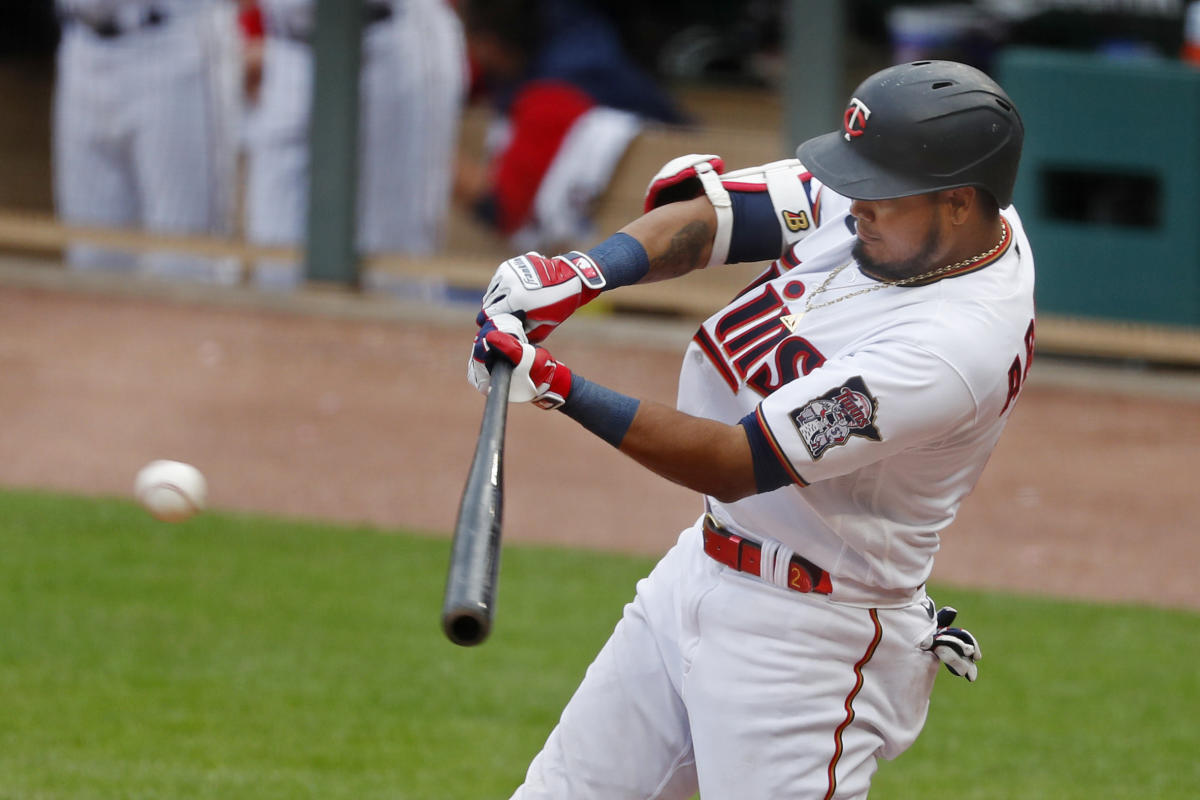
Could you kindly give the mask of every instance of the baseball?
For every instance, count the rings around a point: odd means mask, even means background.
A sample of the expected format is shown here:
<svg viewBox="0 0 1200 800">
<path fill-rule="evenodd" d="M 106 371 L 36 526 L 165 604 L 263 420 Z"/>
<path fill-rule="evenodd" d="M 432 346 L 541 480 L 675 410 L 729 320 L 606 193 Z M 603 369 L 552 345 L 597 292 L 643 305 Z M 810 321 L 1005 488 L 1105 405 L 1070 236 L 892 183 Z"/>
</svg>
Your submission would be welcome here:
<svg viewBox="0 0 1200 800">
<path fill-rule="evenodd" d="M 207 497 L 207 483 L 202 473 L 195 467 L 186 463 L 169 460 L 157 460 L 148 464 L 139 471 L 135 479 L 134 494 L 139 503 L 156 519 L 166 522 L 178 522 L 188 519 L 205 508 Z"/>
</svg>

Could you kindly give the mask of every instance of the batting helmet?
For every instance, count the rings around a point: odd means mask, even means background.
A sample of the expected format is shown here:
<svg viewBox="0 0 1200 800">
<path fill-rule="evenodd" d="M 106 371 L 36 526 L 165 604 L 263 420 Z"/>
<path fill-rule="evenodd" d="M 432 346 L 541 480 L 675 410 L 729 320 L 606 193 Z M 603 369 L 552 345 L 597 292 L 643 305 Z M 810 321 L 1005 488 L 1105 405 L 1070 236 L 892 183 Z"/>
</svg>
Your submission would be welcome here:
<svg viewBox="0 0 1200 800">
<path fill-rule="evenodd" d="M 981 71 L 964 64 L 946 61 L 920 61 L 889 67 L 869 77 L 857 87 L 846 110 L 842 129 L 810 139 L 799 146 L 796 155 L 815 177 L 835 191 L 850 198 L 866 200 L 888 199 L 972 185 L 988 191 L 1002 208 L 1010 205 L 1023 141 L 1023 123 L 1014 104 L 1001 87 Z"/>
</svg>

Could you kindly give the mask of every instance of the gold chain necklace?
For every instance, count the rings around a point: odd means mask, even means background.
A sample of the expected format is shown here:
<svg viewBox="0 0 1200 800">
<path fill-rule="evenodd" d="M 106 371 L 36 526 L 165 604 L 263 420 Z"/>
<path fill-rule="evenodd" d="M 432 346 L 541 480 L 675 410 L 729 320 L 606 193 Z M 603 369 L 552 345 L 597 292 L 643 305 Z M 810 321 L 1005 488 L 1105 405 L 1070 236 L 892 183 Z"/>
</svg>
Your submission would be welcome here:
<svg viewBox="0 0 1200 800">
<path fill-rule="evenodd" d="M 992 256 L 1000 250 L 1008 239 L 1008 227 L 1002 223 L 1002 234 L 1000 240 L 990 249 L 969 258 L 910 277 L 891 281 L 880 281 L 867 287 L 818 304 L 813 303 L 827 288 L 852 262 L 848 261 L 839 266 L 830 273 L 818 287 L 807 296 L 805 308 L 797 314 L 784 316 L 780 319 L 790 331 L 794 331 L 797 323 L 812 310 L 824 308 L 854 297 L 889 287 L 908 285 L 932 278 L 970 266 Z"/>
</svg>

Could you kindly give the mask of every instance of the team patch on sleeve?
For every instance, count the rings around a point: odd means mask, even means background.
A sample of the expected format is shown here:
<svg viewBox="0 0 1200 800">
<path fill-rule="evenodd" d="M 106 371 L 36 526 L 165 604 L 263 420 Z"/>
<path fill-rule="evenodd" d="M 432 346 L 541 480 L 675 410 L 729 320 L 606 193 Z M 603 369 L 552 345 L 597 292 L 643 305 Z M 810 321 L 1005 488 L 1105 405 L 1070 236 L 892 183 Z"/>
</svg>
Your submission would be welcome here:
<svg viewBox="0 0 1200 800">
<path fill-rule="evenodd" d="M 874 441 L 882 441 L 875 420 L 878 404 L 861 377 L 857 376 L 836 387 L 788 413 L 813 460 L 817 460 L 832 447 L 843 445 L 854 435 Z"/>
</svg>

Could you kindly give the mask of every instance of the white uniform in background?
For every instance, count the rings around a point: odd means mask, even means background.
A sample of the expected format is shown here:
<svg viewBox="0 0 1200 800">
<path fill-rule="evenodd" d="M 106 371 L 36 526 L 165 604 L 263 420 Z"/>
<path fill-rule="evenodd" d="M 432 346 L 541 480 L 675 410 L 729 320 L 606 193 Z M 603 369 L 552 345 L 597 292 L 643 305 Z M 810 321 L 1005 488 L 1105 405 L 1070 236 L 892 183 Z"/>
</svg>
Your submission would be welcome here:
<svg viewBox="0 0 1200 800">
<path fill-rule="evenodd" d="M 71 224 L 186 234 L 231 234 L 234 220 L 238 71 L 234 6 L 223 0 L 56 0 L 63 32 L 58 52 L 54 116 L 54 182 L 58 217 Z M 142 256 L 76 244 L 68 248 L 67 263 L 76 269 L 106 269 L 229 282 L 237 279 L 236 264 L 170 253 L 150 253 Z"/>
<path fill-rule="evenodd" d="M 365 15 L 360 86 L 358 217 L 358 245 L 361 252 L 431 253 L 439 247 L 449 205 L 454 156 L 466 86 L 465 48 L 460 20 L 444 0 L 363 0 Z M 258 103 L 251 112 L 248 128 L 247 234 L 253 242 L 266 245 L 302 245 L 306 232 L 313 60 L 311 40 L 315 0 L 260 0 L 265 29 L 263 80 Z M 258 285 L 287 288 L 302 279 L 300 265 L 262 262 L 255 268 Z"/>
</svg>

